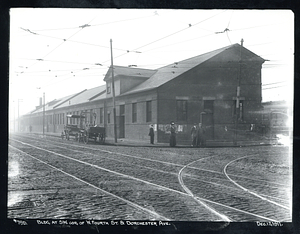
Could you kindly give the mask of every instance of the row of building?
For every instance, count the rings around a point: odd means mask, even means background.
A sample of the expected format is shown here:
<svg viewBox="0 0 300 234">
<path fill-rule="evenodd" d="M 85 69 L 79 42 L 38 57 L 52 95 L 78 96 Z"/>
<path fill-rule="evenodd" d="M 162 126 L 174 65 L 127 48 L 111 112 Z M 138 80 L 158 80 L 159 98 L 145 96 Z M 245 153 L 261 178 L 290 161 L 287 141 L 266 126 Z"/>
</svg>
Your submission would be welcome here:
<svg viewBox="0 0 300 234">
<path fill-rule="evenodd" d="M 66 115 L 71 114 L 80 114 L 84 111 L 94 113 L 84 120 L 91 124 L 105 127 L 107 137 L 114 137 L 113 99 L 112 84 L 112 68 L 114 77 L 117 138 L 142 139 L 148 139 L 149 125 L 153 123 L 155 132 L 155 142 L 169 142 L 170 121 L 174 121 L 177 128 L 177 140 L 179 144 L 190 143 L 190 130 L 193 124 L 201 122 L 206 129 L 206 140 L 229 140 L 247 138 L 250 132 L 262 124 L 262 90 L 261 69 L 265 60 L 239 44 L 235 44 L 165 66 L 155 70 L 118 66 L 110 67 L 104 79 L 106 85 L 84 90 L 75 94 L 53 100 L 43 106 L 42 102 L 31 112 L 21 117 L 20 127 L 24 131 L 29 131 L 30 125 L 33 132 L 42 132 L 44 127 L 44 132 L 62 132 L 66 124 Z M 71 124 L 78 124 L 74 118 Z M 45 117 L 43 125 L 43 115 Z"/>
</svg>

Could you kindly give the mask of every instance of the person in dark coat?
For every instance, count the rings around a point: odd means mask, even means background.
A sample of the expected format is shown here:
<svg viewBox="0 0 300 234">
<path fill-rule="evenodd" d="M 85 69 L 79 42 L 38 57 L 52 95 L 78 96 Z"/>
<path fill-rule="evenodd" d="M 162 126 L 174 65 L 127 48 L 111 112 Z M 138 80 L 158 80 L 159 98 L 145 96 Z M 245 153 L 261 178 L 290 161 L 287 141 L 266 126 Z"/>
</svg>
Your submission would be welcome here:
<svg viewBox="0 0 300 234">
<path fill-rule="evenodd" d="M 197 147 L 204 147 L 206 146 L 205 131 L 206 131 L 204 125 L 203 127 L 202 123 L 199 123 L 199 125 L 197 133 Z"/>
<path fill-rule="evenodd" d="M 197 131 L 198 133 L 197 125 L 195 122 L 194 125 L 191 129 L 191 133 L 192 145 L 191 143 L 192 147 L 196 147 L 197 143 Z"/>
<path fill-rule="evenodd" d="M 150 137 L 150 143 L 153 144 L 154 144 L 154 133 L 153 124 L 150 125 L 149 134 L 148 134 Z"/>
<path fill-rule="evenodd" d="M 176 145 L 176 127 L 174 122 L 172 120 L 170 130 L 171 133 L 170 138 L 170 145 L 171 147 L 175 147 Z"/>
</svg>

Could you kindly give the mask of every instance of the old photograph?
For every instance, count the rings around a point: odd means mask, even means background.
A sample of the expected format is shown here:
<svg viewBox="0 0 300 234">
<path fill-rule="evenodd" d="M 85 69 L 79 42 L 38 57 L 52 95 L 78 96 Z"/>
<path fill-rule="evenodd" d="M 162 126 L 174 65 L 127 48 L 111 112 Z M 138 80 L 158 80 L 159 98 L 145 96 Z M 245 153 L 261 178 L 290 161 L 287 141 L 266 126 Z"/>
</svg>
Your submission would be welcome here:
<svg viewBox="0 0 300 234">
<path fill-rule="evenodd" d="M 175 221 L 202 222 L 252 222 L 259 226 L 279 226 L 292 221 L 294 66 L 294 13 L 289 10 L 276 10 L 124 9 L 10 8 L 9 66 L 9 123 L 7 217 L 17 223 L 35 219 L 37 224 L 80 225 L 169 226 Z"/>
</svg>

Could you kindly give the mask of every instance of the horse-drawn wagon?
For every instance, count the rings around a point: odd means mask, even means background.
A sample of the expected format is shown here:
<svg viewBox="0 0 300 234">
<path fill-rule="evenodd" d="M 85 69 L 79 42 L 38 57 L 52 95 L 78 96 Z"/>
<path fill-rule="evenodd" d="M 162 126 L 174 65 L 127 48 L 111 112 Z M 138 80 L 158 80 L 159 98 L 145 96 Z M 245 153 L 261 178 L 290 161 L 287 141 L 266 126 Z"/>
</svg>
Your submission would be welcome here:
<svg viewBox="0 0 300 234">
<path fill-rule="evenodd" d="M 92 138 L 95 142 L 104 143 L 106 134 L 105 131 L 105 127 L 101 127 L 96 125 L 92 126 L 90 123 L 86 122 L 86 118 L 88 114 L 93 114 L 88 112 L 83 112 L 79 115 L 70 114 L 65 117 L 67 117 L 66 124 L 63 131 L 61 135 L 62 139 L 65 139 L 70 140 L 70 136 L 74 137 L 76 141 L 80 142 L 81 141 L 85 143 L 86 145 Z M 92 116 L 95 117 L 94 113 Z M 77 122 L 77 124 L 73 123 Z"/>
</svg>

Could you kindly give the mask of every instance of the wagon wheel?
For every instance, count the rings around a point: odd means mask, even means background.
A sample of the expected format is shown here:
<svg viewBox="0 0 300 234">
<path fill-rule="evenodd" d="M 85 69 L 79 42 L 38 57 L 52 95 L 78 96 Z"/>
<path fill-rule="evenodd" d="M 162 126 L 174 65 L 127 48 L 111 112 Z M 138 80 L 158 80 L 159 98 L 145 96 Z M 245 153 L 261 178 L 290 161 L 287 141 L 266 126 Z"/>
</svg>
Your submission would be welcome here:
<svg viewBox="0 0 300 234">
<path fill-rule="evenodd" d="M 89 139 L 89 134 L 86 130 L 83 135 L 83 141 L 86 145 L 88 143 Z"/>
<path fill-rule="evenodd" d="M 99 143 L 103 144 L 105 142 L 105 138 L 103 133 L 100 133 L 99 136 Z"/>
</svg>

